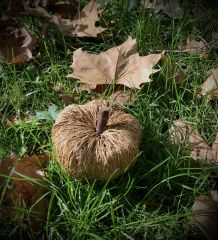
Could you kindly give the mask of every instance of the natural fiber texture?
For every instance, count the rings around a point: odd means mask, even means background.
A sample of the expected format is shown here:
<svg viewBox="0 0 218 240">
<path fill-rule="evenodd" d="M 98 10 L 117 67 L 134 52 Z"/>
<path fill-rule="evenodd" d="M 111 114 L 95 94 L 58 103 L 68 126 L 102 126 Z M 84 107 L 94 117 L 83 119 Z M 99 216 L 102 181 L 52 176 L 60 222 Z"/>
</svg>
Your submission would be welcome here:
<svg viewBox="0 0 218 240">
<path fill-rule="evenodd" d="M 73 104 L 65 108 L 58 116 L 52 131 L 52 138 L 57 158 L 67 171 L 74 177 L 80 179 L 84 178 L 105 180 L 116 177 L 123 173 L 129 166 L 133 164 L 136 156 L 139 152 L 139 146 L 141 139 L 141 128 L 138 120 L 134 117 L 118 109 L 114 106 L 110 106 L 110 111 L 108 121 L 104 130 L 100 135 L 96 131 L 96 126 L 99 110 L 105 106 L 109 106 L 109 102 L 101 100 L 95 100 L 83 105 L 77 105 Z"/>
</svg>

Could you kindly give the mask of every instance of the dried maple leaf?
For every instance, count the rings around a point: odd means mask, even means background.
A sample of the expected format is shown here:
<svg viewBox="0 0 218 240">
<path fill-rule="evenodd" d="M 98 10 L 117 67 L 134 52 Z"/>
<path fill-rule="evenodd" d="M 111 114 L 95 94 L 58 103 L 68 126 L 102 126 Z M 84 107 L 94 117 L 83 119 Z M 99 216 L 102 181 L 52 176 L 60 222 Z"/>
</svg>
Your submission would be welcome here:
<svg viewBox="0 0 218 240">
<path fill-rule="evenodd" d="M 203 96 L 207 95 L 208 98 L 211 99 L 215 97 L 218 97 L 218 65 L 215 69 L 211 69 L 208 73 L 209 76 L 208 76 L 207 80 L 203 83 L 201 87 L 201 92 L 199 93 Z"/>
<path fill-rule="evenodd" d="M 106 30 L 105 28 L 100 27 L 96 27 L 96 22 L 99 21 L 97 6 L 97 4 L 96 0 L 91 0 L 82 10 L 73 20 L 67 19 L 58 19 L 58 23 L 59 27 L 63 33 L 63 34 L 67 36 L 86 37 L 96 37 L 102 32 Z"/>
<path fill-rule="evenodd" d="M 99 54 L 93 54 L 85 52 L 80 48 L 75 51 L 73 55 L 73 62 L 72 66 L 73 70 L 73 74 L 70 74 L 69 76 L 80 80 L 82 83 L 90 85 L 90 89 L 95 89 L 97 85 L 110 84 L 114 83 L 126 86 L 130 88 L 140 88 L 140 84 L 152 81 L 148 76 L 160 70 L 153 69 L 154 65 L 156 65 L 161 58 L 162 54 L 153 54 L 146 56 L 139 56 L 136 49 L 136 40 L 129 37 L 127 41 L 116 47 L 110 49 L 106 51 Z"/>
<path fill-rule="evenodd" d="M 35 39 L 24 27 L 20 27 L 17 22 L 13 19 L 6 16 L 6 15 L 2 14 L 0 20 L 0 62 L 17 63 L 22 63 L 31 59 L 32 57 L 32 52 L 31 52 L 35 44 Z"/>
<path fill-rule="evenodd" d="M 194 129 L 188 122 L 180 120 L 175 120 L 177 121 L 174 121 L 172 126 L 170 130 L 170 138 L 172 142 L 177 144 L 182 142 L 185 146 L 185 149 L 190 152 L 190 156 L 200 164 L 204 164 L 206 162 L 204 161 L 213 163 L 218 164 L 218 134 L 217 132 L 216 138 L 212 146 L 213 147 L 209 147 L 202 137 L 200 135 L 197 130 Z"/>
<path fill-rule="evenodd" d="M 50 5 L 51 10 L 53 10 L 53 14 L 47 11 L 47 3 L 39 5 L 37 0 L 30 5 L 29 1 L 22 0 L 22 5 L 23 9 L 27 14 L 44 18 L 50 23 L 54 23 L 62 31 L 64 35 L 68 36 L 79 37 L 97 37 L 101 33 L 107 29 L 100 27 L 96 27 L 96 22 L 99 21 L 99 17 L 100 11 L 98 11 L 97 6 L 96 0 L 91 0 L 80 12 L 78 11 L 79 5 L 78 1 L 68 2 L 59 2 L 51 4 Z"/>
<path fill-rule="evenodd" d="M 37 0 L 33 1 L 22 0 L 18 4 L 18 2 L 14 0 L 10 2 L 10 3 L 6 13 L 11 16 L 12 15 L 16 16 L 19 14 L 17 13 L 32 15 L 30 16 L 35 16 L 40 17 L 44 19 L 48 22 L 57 24 L 58 26 L 58 18 L 71 18 L 75 16 L 78 12 L 78 8 L 79 4 L 76 0 L 70 2 L 66 1 L 55 2 L 53 1 L 48 0 L 40 1 Z M 47 10 L 49 9 L 50 11 Z"/>
<path fill-rule="evenodd" d="M 40 226 L 41 221 L 43 220 L 46 215 L 46 210 L 47 200 L 43 196 L 45 193 L 45 185 L 44 174 L 42 170 L 45 166 L 50 156 L 44 155 L 34 155 L 30 157 L 26 155 L 20 161 L 16 154 L 13 153 L 1 161 L 0 170 L 0 185 L 6 186 L 7 181 L 11 179 L 10 184 L 11 188 L 6 188 L 6 191 L 3 197 L 3 204 L 4 208 L 1 210 L 4 215 L 8 217 L 12 217 L 16 216 L 17 212 L 12 210 L 14 206 L 30 210 L 33 217 L 32 224 L 33 229 L 37 230 Z"/>
<path fill-rule="evenodd" d="M 205 235 L 206 235 L 207 239 L 214 240 L 216 240 L 218 235 L 218 227 L 217 229 L 218 223 L 218 195 L 217 191 L 212 191 L 211 193 L 211 197 L 208 197 L 204 195 L 199 196 L 196 198 L 192 208 L 192 218 L 190 224 L 193 224 L 200 228 Z"/>
</svg>

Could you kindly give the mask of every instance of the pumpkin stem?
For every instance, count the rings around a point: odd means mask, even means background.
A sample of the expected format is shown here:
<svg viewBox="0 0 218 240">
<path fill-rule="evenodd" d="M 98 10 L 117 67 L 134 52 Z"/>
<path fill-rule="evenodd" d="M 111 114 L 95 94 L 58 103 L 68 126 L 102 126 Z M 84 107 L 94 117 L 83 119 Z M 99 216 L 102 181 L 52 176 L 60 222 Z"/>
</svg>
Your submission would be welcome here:
<svg viewBox="0 0 218 240">
<path fill-rule="evenodd" d="M 98 115 L 97 123 L 96 128 L 96 132 L 99 134 L 103 132 L 107 124 L 107 123 L 109 116 L 110 108 L 108 107 L 103 107 L 101 108 L 100 109 Z"/>
</svg>

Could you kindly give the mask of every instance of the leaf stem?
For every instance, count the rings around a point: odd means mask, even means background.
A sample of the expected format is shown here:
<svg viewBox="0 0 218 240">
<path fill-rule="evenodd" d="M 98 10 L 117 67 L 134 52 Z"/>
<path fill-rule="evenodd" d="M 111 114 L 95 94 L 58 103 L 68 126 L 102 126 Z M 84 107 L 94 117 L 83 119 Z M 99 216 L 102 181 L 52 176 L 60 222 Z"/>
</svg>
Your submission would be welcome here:
<svg viewBox="0 0 218 240">
<path fill-rule="evenodd" d="M 107 124 L 107 123 L 109 116 L 110 108 L 108 107 L 103 107 L 101 108 L 100 109 L 98 115 L 98 117 L 96 127 L 96 132 L 99 134 L 103 132 Z"/>
</svg>

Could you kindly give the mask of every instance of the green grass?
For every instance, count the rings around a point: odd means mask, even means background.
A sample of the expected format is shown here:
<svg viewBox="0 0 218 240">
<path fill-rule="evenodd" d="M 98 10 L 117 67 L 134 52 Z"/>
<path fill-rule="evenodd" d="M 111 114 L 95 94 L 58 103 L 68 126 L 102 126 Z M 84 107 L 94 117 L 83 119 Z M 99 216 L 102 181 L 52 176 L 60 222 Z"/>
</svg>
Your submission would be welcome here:
<svg viewBox="0 0 218 240">
<path fill-rule="evenodd" d="M 209 48 L 212 59 L 207 59 L 198 55 L 177 53 L 171 51 L 187 39 L 188 34 L 195 36 L 201 31 L 201 23 L 205 21 L 190 13 L 189 7 L 184 4 L 185 14 L 183 18 L 179 20 L 170 19 L 161 14 L 151 15 L 149 11 L 135 10 L 128 12 L 128 5 L 125 0 L 112 1 L 111 8 L 104 14 L 104 22 L 115 21 L 115 25 L 109 26 L 109 31 L 113 32 L 113 37 L 98 41 L 91 39 L 80 39 L 80 44 L 73 38 L 64 38 L 55 28 L 51 28 L 44 41 L 39 41 L 37 46 L 41 54 L 30 62 L 20 65 L 10 65 L 2 64 L 0 70 L 0 160 L 15 150 L 21 157 L 26 153 L 31 154 L 41 149 L 48 153 L 52 153 L 51 130 L 54 121 L 51 117 L 40 122 L 34 118 L 37 112 L 46 111 L 54 103 L 60 111 L 66 106 L 59 96 L 61 92 L 52 86 L 61 82 L 64 93 L 76 98 L 78 103 L 84 103 L 92 99 L 92 94 L 83 91 L 78 93 L 74 90 L 78 83 L 66 77 L 71 71 L 70 65 L 73 51 L 80 46 L 92 52 L 100 52 L 117 45 L 126 40 L 128 36 L 136 37 L 139 52 L 144 55 L 167 49 L 169 58 L 168 64 L 180 61 L 186 65 L 187 83 L 182 87 L 176 83 L 174 76 L 167 78 L 163 73 L 166 66 L 160 65 L 161 71 L 153 77 L 153 82 L 144 87 L 137 93 L 138 99 L 134 106 L 127 104 L 124 109 L 138 118 L 143 129 L 143 139 L 140 147 L 141 153 L 136 164 L 120 178 L 104 183 L 100 182 L 78 181 L 69 176 L 57 163 L 53 157 L 46 170 L 48 209 L 47 217 L 39 233 L 32 232 L 29 226 L 24 224 L 17 218 L 6 220 L 4 216 L 0 216 L 0 235 L 12 239 L 23 239 L 24 236 L 34 239 L 62 239 L 188 239 L 190 232 L 188 226 L 191 210 L 195 197 L 201 194 L 209 194 L 210 190 L 217 187 L 218 168 L 214 165 L 196 166 L 184 150 L 184 145 L 172 146 L 169 140 L 169 129 L 173 121 L 179 118 L 189 121 L 194 125 L 210 145 L 213 141 L 217 130 L 214 126 L 218 124 L 218 106 L 217 101 L 207 101 L 198 97 L 199 87 L 206 79 L 208 70 L 218 63 L 217 47 Z M 44 23 L 37 19 L 28 20 L 22 18 L 23 23 L 37 35 L 40 36 L 39 27 Z M 15 124 L 6 128 L 5 123 L 7 116 L 21 115 L 21 120 Z M 169 36 L 167 40 L 163 39 L 161 32 L 168 32 Z M 208 32 L 205 39 L 211 41 L 211 36 Z M 212 25 L 211 31 L 218 26 Z"/>
</svg>

